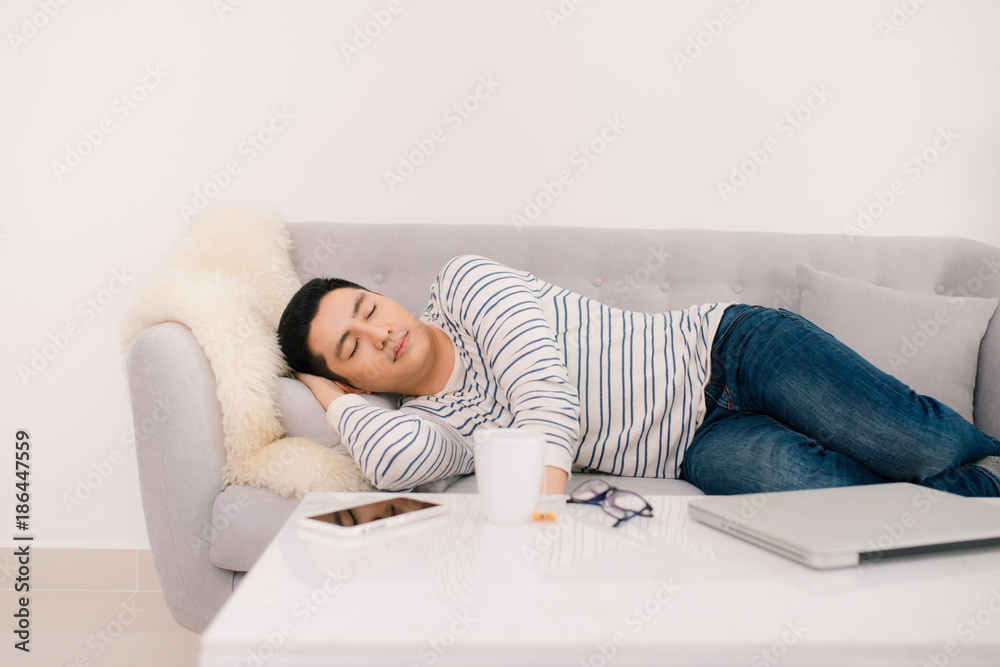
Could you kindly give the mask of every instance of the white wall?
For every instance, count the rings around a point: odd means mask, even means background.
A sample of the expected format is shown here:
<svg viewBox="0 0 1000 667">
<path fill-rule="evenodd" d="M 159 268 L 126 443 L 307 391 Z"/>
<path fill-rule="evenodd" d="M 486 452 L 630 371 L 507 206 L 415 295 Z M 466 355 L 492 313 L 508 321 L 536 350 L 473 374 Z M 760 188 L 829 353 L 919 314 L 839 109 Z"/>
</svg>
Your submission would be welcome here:
<svg viewBox="0 0 1000 667">
<path fill-rule="evenodd" d="M 0 116 L 3 139 L 0 245 L 5 353 L 0 380 L 5 515 L 11 516 L 12 442 L 18 428 L 32 433 L 32 533 L 46 546 L 146 547 L 117 324 L 129 297 L 113 291 L 141 276 L 183 227 L 182 206 L 195 204 L 196 191 L 226 197 L 260 197 L 292 219 L 506 225 L 564 169 L 570 184 L 530 224 L 710 228 L 840 233 L 897 180 L 895 199 L 880 216 L 854 230 L 868 234 L 965 236 L 999 245 L 1000 76 L 1000 3 L 984 0 L 919 3 L 915 0 L 624 1 L 460 2 L 277 2 L 222 0 L 176 0 L 169 2 L 7 0 L 0 10 Z M 446 139 L 405 182 L 390 190 L 383 174 L 437 129 Z M 498 83 L 459 125 L 446 111 L 475 93 L 481 76 Z M 718 189 L 751 154 L 768 159 L 725 199 Z M 373 12 L 392 20 L 348 61 L 343 48 L 373 21 Z M 260 152 L 242 143 L 271 123 L 276 109 L 290 116 Z M 113 471 L 77 506 L 64 504 L 101 464 Z M 54 166 L 90 136 L 97 145 L 69 173 Z M 605 129 L 612 142 L 590 163 L 577 152 Z M 38 374 L 23 379 L 18 371 L 46 347 L 52 357 Z M 209 184 L 229 161 L 240 170 L 219 193 Z M 681 68 L 676 57 L 699 38 L 706 46 Z M 925 151 L 935 162 L 922 172 L 911 160 Z M 576 10 L 564 21 L 551 23 L 560 6 Z M 803 120 L 796 130 L 784 118 L 798 112 Z"/>
</svg>

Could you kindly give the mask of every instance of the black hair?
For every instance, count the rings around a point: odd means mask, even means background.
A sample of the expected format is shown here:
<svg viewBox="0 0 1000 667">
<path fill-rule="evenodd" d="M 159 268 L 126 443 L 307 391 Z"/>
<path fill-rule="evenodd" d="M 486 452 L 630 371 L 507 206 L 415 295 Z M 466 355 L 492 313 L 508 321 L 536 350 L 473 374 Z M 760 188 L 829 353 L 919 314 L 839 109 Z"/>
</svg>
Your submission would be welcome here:
<svg viewBox="0 0 1000 667">
<path fill-rule="evenodd" d="M 279 323 L 277 331 L 279 345 L 290 367 L 295 371 L 323 377 L 350 384 L 346 379 L 332 372 L 323 358 L 309 347 L 308 341 L 311 325 L 316 316 L 321 299 L 333 290 L 345 288 L 353 288 L 371 291 L 353 282 L 337 278 L 313 278 L 300 288 L 292 297 L 286 306 Z"/>
</svg>

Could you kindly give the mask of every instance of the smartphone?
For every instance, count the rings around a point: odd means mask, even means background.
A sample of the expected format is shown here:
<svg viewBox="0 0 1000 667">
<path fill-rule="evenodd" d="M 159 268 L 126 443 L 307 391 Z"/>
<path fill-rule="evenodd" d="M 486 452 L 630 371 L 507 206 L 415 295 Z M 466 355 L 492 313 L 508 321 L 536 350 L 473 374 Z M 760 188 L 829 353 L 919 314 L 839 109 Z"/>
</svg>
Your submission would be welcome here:
<svg viewBox="0 0 1000 667">
<path fill-rule="evenodd" d="M 342 537 L 355 537 L 380 529 L 409 524 L 418 521 L 444 515 L 448 510 L 447 505 L 401 496 L 386 499 L 334 510 L 320 514 L 305 516 L 300 519 L 300 525 L 305 528 L 331 535 Z"/>
</svg>

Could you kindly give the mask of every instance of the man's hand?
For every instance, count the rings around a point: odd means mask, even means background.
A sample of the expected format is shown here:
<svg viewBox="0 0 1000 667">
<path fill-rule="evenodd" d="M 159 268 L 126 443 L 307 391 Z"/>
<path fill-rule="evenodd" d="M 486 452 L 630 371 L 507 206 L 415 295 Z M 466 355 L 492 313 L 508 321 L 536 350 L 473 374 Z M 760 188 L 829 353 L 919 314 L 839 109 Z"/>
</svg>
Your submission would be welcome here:
<svg viewBox="0 0 1000 667">
<path fill-rule="evenodd" d="M 552 466 L 546 466 L 543 477 L 541 492 L 543 494 L 555 494 L 560 495 L 565 493 L 565 488 L 568 477 L 568 473 L 560 468 Z"/>
<path fill-rule="evenodd" d="M 302 373 L 295 373 L 295 377 L 305 384 L 308 387 L 326 411 L 333 401 L 352 392 L 345 391 L 345 388 L 341 384 L 320 376 Z"/>
</svg>

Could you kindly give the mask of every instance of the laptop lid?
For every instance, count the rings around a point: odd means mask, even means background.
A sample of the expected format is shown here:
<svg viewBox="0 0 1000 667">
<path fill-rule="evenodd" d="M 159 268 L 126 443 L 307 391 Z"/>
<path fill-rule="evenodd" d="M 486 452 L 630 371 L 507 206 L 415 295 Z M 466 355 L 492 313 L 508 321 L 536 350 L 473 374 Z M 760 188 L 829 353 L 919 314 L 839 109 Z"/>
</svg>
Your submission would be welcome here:
<svg viewBox="0 0 1000 667">
<path fill-rule="evenodd" d="M 949 550 L 1000 545 L 1000 506 L 974 498 L 968 498 L 909 483 L 880 484 L 756 494 L 700 497 L 689 502 L 689 513 L 692 518 L 812 567 L 822 569 L 857 565 L 861 562 Z"/>
</svg>

